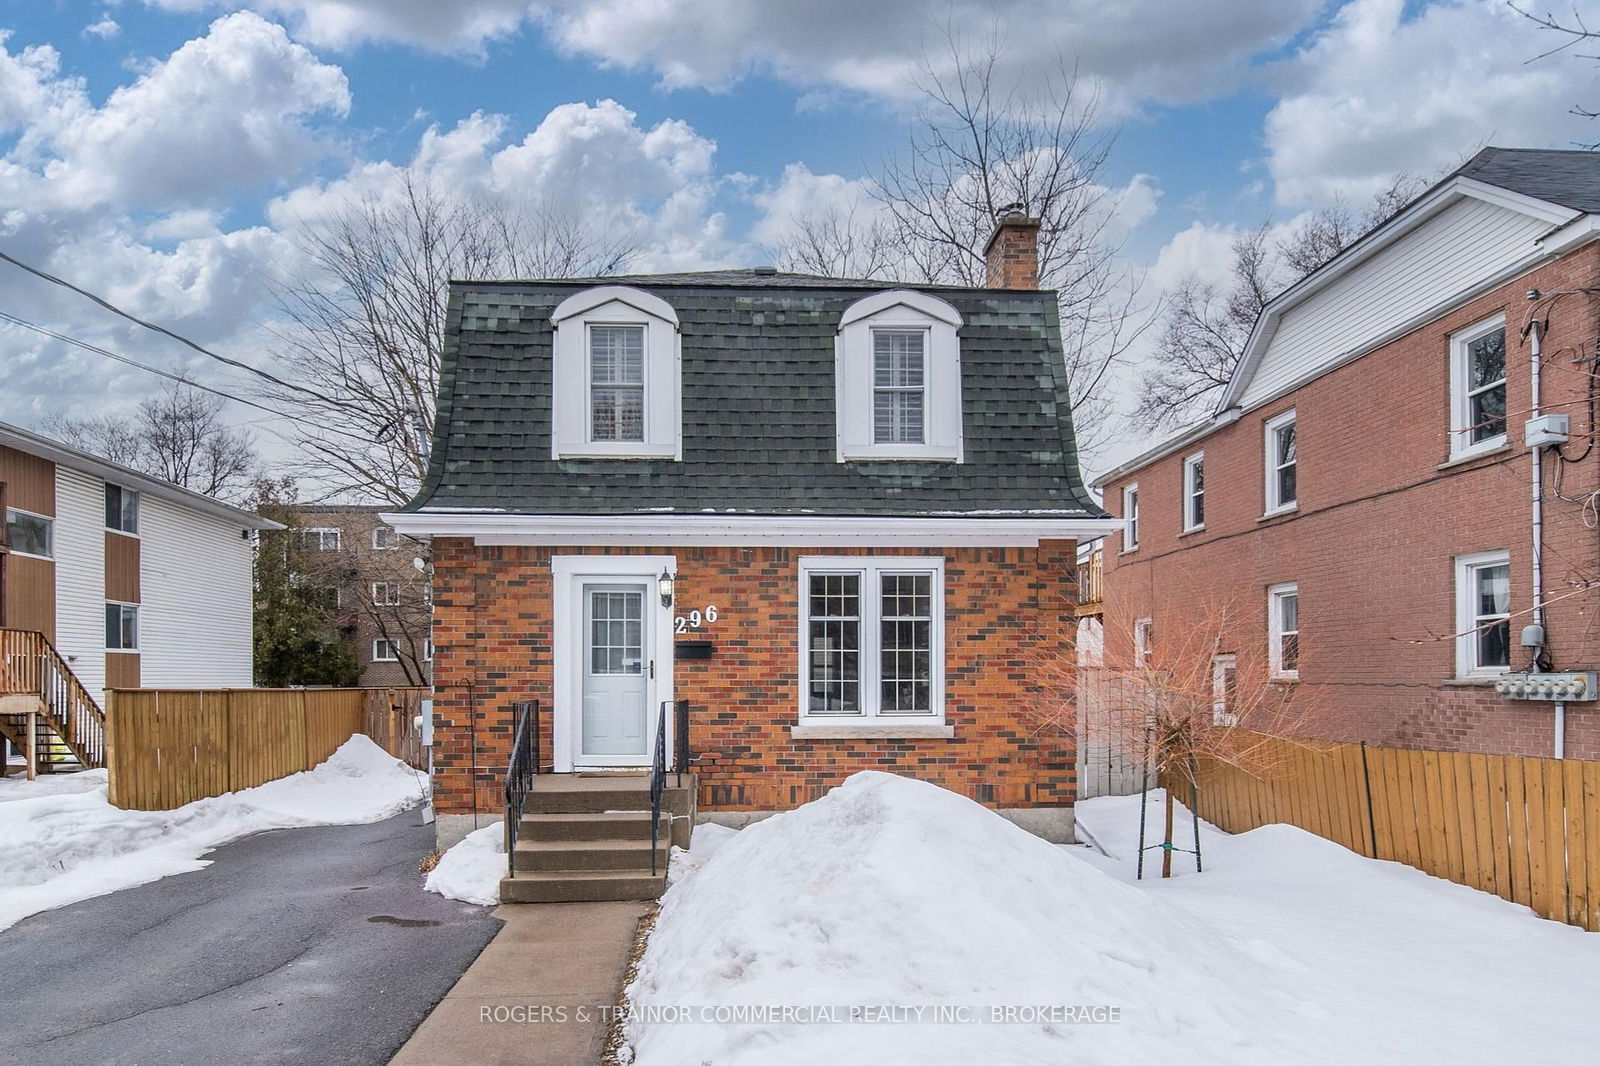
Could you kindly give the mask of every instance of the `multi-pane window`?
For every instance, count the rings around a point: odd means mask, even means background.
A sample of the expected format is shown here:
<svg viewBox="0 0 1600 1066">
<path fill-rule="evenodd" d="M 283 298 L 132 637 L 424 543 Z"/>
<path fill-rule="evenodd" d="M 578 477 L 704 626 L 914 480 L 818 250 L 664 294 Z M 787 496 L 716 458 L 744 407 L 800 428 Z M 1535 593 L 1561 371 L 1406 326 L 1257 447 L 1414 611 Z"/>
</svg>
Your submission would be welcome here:
<svg viewBox="0 0 1600 1066">
<path fill-rule="evenodd" d="M 873 351 L 873 440 L 880 444 L 923 444 L 925 439 L 926 333 L 921 330 L 893 329 L 873 329 L 872 333 Z"/>
<path fill-rule="evenodd" d="M 1123 551 L 1131 551 L 1138 548 L 1140 539 L 1139 488 L 1136 484 L 1127 486 L 1123 490 L 1123 512 L 1122 517 L 1124 521 Z"/>
<path fill-rule="evenodd" d="M 6 544 L 12 552 L 34 556 L 49 558 L 53 556 L 53 519 L 13 509 L 6 509 Z"/>
<path fill-rule="evenodd" d="M 1266 514 L 1293 508 L 1297 502 L 1297 429 L 1295 411 L 1289 411 L 1266 422 Z"/>
<path fill-rule="evenodd" d="M 398 606 L 401 601 L 401 586 L 394 582 L 372 582 L 371 587 L 371 598 L 374 605 L 381 606 Z"/>
<path fill-rule="evenodd" d="M 1269 588 L 1269 666 L 1271 675 L 1276 678 L 1292 679 L 1298 678 L 1300 659 L 1300 633 L 1297 584 L 1283 584 Z"/>
<path fill-rule="evenodd" d="M 105 487 L 105 522 L 106 528 L 130 534 L 138 534 L 139 492 L 108 483 Z"/>
<path fill-rule="evenodd" d="M 372 532 L 372 546 L 375 551 L 394 550 L 398 548 L 398 532 L 390 526 L 381 525 L 374 528 Z"/>
<path fill-rule="evenodd" d="M 590 404 L 590 440 L 600 442 L 643 441 L 645 433 L 644 418 L 645 327 L 636 325 L 591 325 L 589 329 Z"/>
<path fill-rule="evenodd" d="M 139 645 L 138 636 L 138 609 L 137 605 L 118 603 L 106 603 L 105 608 L 106 634 L 106 650 L 137 650 Z"/>
<path fill-rule="evenodd" d="M 338 551 L 341 547 L 341 531 L 337 528 L 307 528 L 299 531 L 302 547 L 307 550 L 314 551 Z"/>
<path fill-rule="evenodd" d="M 1497 447 L 1504 443 L 1506 436 L 1506 369 L 1505 330 L 1502 316 L 1466 329 L 1452 337 L 1452 455 L 1460 456 Z"/>
<path fill-rule="evenodd" d="M 1458 557 L 1457 562 L 1457 667 L 1459 676 L 1500 672 L 1509 668 L 1511 652 L 1510 615 L 1510 566 L 1508 553 L 1501 551 Z"/>
<path fill-rule="evenodd" d="M 590 625 L 591 673 L 597 675 L 642 673 L 644 660 L 643 643 L 643 593 L 630 590 L 603 591 L 591 591 Z"/>
<path fill-rule="evenodd" d="M 1205 501 L 1204 456 L 1201 452 L 1185 459 L 1183 471 L 1184 477 L 1183 524 L 1186 531 L 1202 528 L 1205 523 Z"/>
<path fill-rule="evenodd" d="M 913 717 L 940 719 L 942 678 L 940 618 L 941 570 L 917 560 L 883 561 L 852 559 L 817 559 L 802 564 L 805 645 L 802 652 L 802 712 L 805 717 L 871 719 Z"/>
<path fill-rule="evenodd" d="M 385 638 L 378 638 L 373 641 L 372 652 L 372 662 L 391 662 L 398 661 L 398 651 L 394 642 Z"/>
</svg>

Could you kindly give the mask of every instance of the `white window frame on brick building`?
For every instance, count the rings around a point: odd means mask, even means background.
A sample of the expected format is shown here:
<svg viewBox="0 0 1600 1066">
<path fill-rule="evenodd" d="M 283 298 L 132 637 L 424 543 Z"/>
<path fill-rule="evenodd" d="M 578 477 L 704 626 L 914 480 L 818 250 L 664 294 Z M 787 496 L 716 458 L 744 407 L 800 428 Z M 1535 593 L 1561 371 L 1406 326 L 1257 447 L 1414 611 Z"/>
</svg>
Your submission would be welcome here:
<svg viewBox="0 0 1600 1066">
<path fill-rule="evenodd" d="M 399 606 L 401 602 L 401 586 L 398 582 L 379 581 L 370 583 L 371 602 L 376 606 Z"/>
<path fill-rule="evenodd" d="M 1268 590 L 1269 676 L 1275 680 L 1298 680 L 1303 653 L 1298 584 L 1290 582 L 1273 585 Z M 1285 665 L 1289 658 L 1284 650 L 1291 637 L 1294 645 L 1293 668 Z M 1294 604 L 1294 617 L 1292 627 L 1287 616 L 1286 603 L 1291 600 Z"/>
<path fill-rule="evenodd" d="M 342 531 L 335 527 L 306 527 L 298 530 L 302 549 L 313 551 L 339 551 L 342 547 Z"/>
<path fill-rule="evenodd" d="M 1458 331 L 1450 336 L 1451 368 L 1451 459 L 1462 459 L 1500 449 L 1507 444 L 1505 404 L 1507 380 L 1505 333 L 1505 315 L 1501 313 Z M 1501 336 L 1502 365 L 1499 380 L 1478 384 L 1473 383 L 1474 362 L 1477 356 L 1475 345 L 1498 332 Z M 1478 437 L 1480 424 L 1485 421 L 1474 412 L 1475 403 L 1482 397 L 1496 392 L 1500 395 L 1501 425 L 1499 433 L 1490 432 Z"/>
<path fill-rule="evenodd" d="M 837 461 L 894 460 L 963 461 L 961 358 L 958 332 L 964 320 L 954 307 L 942 300 L 910 289 L 875 293 L 855 302 L 841 315 L 835 342 Z"/>
<path fill-rule="evenodd" d="M 1298 508 L 1298 437 L 1296 411 L 1291 409 L 1265 421 L 1264 426 L 1265 499 L 1264 517 L 1292 512 Z M 1286 431 L 1293 431 L 1294 441 L 1290 457 L 1285 460 L 1282 455 L 1282 441 Z M 1292 495 L 1285 492 L 1284 475 L 1288 470 L 1294 482 Z"/>
<path fill-rule="evenodd" d="M 554 327 L 553 358 L 552 458 L 682 459 L 681 340 L 679 320 L 672 306 L 661 298 L 627 286 L 599 286 L 576 293 L 560 303 L 550 317 Z M 620 422 L 602 415 L 635 391 L 639 394 L 637 424 Z M 637 359 L 629 357 L 637 341 Z"/>
<path fill-rule="evenodd" d="M 1238 725 L 1237 702 L 1237 656 L 1231 653 L 1213 655 L 1212 669 L 1213 726 L 1229 727 Z"/>
<path fill-rule="evenodd" d="M 944 703 L 944 558 L 938 557 L 805 556 L 799 560 L 799 729 L 887 729 L 912 733 L 946 729 Z M 816 614 L 812 593 L 814 581 L 840 577 L 853 583 L 855 607 L 832 614 Z M 913 603 L 907 605 L 915 614 L 885 614 L 885 592 L 893 592 L 890 581 L 906 577 L 925 580 L 929 586 L 925 613 Z M 898 621 L 912 627 L 925 623 L 929 636 L 927 650 L 904 648 L 900 662 L 885 664 L 884 636 L 888 625 Z M 883 684 L 897 680 L 927 685 L 927 706 L 898 709 L 884 698 Z M 856 688 L 854 709 L 819 707 L 813 697 L 813 683 Z M 927 676 L 907 675 L 898 674 L 905 656 L 927 655 Z M 840 648 L 817 648 L 817 627 L 839 631 Z M 839 652 L 841 668 L 819 664 L 817 653 Z M 849 678 L 844 664 L 852 651 L 856 659 L 855 678 Z M 832 598 L 848 595 L 847 589 Z"/>
<path fill-rule="evenodd" d="M 1124 523 L 1122 552 L 1126 553 L 1137 550 L 1139 546 L 1140 531 L 1139 498 L 1139 485 L 1134 483 L 1124 487 L 1122 494 L 1122 518 Z"/>
<path fill-rule="evenodd" d="M 399 546 L 399 533 L 391 527 L 386 525 L 379 525 L 372 530 L 372 548 L 376 551 L 383 551 L 396 550 Z"/>
<path fill-rule="evenodd" d="M 1193 532 L 1205 529 L 1204 452 L 1199 452 L 1185 458 L 1183 465 L 1183 532 Z"/>
<path fill-rule="evenodd" d="M 1145 617 L 1136 620 L 1133 629 L 1134 666 L 1141 669 L 1149 665 L 1149 658 L 1153 648 L 1153 618 Z"/>
<path fill-rule="evenodd" d="M 394 641 L 386 638 L 374 638 L 372 646 L 371 661 L 376 663 L 381 662 L 399 662 L 398 650 Z"/>
<path fill-rule="evenodd" d="M 1456 614 L 1455 622 L 1456 676 L 1462 679 L 1493 677 L 1509 672 L 1512 654 L 1510 616 L 1510 558 L 1508 550 L 1497 550 L 1457 556 L 1455 560 Z M 1484 663 L 1482 629 L 1488 624 L 1504 627 L 1507 663 Z M 1503 610 L 1484 611 L 1481 600 L 1483 582 L 1494 570 L 1504 570 L 1505 601 Z"/>
</svg>

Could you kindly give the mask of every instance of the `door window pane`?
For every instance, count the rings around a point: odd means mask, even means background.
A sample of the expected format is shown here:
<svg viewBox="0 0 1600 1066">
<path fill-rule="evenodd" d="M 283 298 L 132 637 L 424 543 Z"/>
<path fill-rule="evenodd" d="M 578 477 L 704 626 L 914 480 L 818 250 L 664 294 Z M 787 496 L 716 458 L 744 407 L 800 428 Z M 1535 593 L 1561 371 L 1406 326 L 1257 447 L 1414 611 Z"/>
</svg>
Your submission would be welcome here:
<svg viewBox="0 0 1600 1066">
<path fill-rule="evenodd" d="M 643 670 L 642 628 L 642 594 L 634 591 L 593 591 L 591 595 L 591 672 L 595 674 L 640 674 Z"/>
</svg>

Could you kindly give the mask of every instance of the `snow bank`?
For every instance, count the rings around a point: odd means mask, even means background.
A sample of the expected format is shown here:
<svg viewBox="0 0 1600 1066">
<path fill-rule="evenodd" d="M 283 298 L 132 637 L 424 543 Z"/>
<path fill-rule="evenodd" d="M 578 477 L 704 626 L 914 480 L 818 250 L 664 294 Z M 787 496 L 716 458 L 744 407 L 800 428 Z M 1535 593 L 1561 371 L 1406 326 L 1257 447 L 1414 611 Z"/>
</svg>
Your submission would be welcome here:
<svg viewBox="0 0 1600 1066">
<path fill-rule="evenodd" d="M 507 870 L 503 821 L 497 821 L 471 833 L 446 851 L 424 881 L 425 890 L 450 898 L 481 905 L 497 904 L 499 900 L 499 885 Z"/>
<path fill-rule="evenodd" d="M 1182 913 L 1009 823 L 981 806 L 936 786 L 875 772 L 859 773 L 818 801 L 753 825 L 728 839 L 669 890 L 629 996 L 637 1015 L 626 1030 L 639 1066 L 688 1062 L 784 1064 L 895 1062 L 938 1064 L 1162 1060 L 1240 1063 L 1283 1059 L 1264 1017 L 1299 1006 L 1274 986 L 1273 974 L 1228 940 L 1187 919 Z M 1006 1020 L 995 1009 L 1118 1007 L 1120 1023 L 1098 1024 Z M 827 1018 L 876 1007 L 944 1009 L 950 1024 L 830 1023 Z M 726 1021 L 726 1008 L 807 1008 L 814 1020 Z"/>
<path fill-rule="evenodd" d="M 267 829 L 375 822 L 411 807 L 426 794 L 426 777 L 386 753 L 364 735 L 355 735 L 318 767 L 245 790 L 204 799 L 170 811 L 126 811 L 108 804 L 104 771 L 26 782 L 6 782 L 0 796 L 0 922 L 1 930 L 32 914 L 208 865 L 200 856 L 221 845 Z"/>
</svg>

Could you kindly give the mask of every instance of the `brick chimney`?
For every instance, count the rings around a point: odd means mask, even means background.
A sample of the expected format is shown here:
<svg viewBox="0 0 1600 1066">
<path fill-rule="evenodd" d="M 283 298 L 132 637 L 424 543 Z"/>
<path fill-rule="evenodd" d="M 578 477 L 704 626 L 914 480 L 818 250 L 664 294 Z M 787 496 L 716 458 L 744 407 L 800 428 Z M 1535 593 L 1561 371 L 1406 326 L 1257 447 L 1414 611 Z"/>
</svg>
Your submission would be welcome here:
<svg viewBox="0 0 1600 1066">
<path fill-rule="evenodd" d="M 1038 234 L 1040 219 L 1027 216 L 1024 204 L 1014 202 L 999 209 L 995 227 L 985 247 L 986 288 L 1038 289 Z"/>
</svg>

